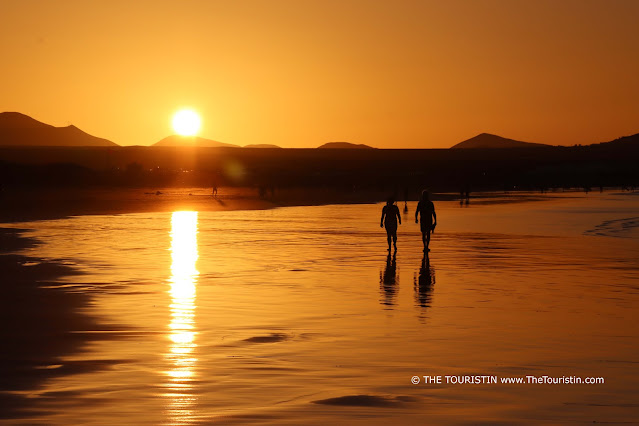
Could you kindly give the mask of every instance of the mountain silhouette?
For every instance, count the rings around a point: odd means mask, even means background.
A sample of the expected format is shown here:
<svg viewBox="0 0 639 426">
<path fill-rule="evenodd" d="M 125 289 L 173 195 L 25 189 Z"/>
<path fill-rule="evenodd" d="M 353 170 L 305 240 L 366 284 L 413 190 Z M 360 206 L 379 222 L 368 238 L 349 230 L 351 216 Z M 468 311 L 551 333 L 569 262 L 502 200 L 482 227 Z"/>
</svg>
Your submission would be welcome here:
<svg viewBox="0 0 639 426">
<path fill-rule="evenodd" d="M 327 149 L 325 148 L 332 149 L 375 149 L 372 147 L 367 145 L 361 144 L 355 144 L 347 142 L 330 142 L 322 145 L 317 148 L 320 149 Z"/>
<path fill-rule="evenodd" d="M 632 135 L 618 138 L 614 140 L 597 144 L 595 145 L 604 146 L 612 146 L 616 147 L 627 146 L 627 147 L 631 146 L 638 147 L 639 145 L 639 133 Z"/>
<path fill-rule="evenodd" d="M 179 146 L 202 147 L 234 147 L 239 148 L 238 145 L 229 144 L 207 139 L 201 137 L 191 136 L 172 135 L 167 137 L 152 145 L 160 147 L 165 146 Z"/>
<path fill-rule="evenodd" d="M 514 148 L 537 147 L 548 147 L 552 145 L 524 142 L 506 138 L 488 133 L 481 133 L 481 134 L 452 146 L 451 149 L 494 148 Z"/>
<path fill-rule="evenodd" d="M 64 127 L 57 127 L 43 123 L 23 114 L 16 112 L 2 112 L 0 115 L 0 145 L 5 146 L 118 146 L 117 144 L 109 140 L 92 136 L 72 125 Z"/>
<path fill-rule="evenodd" d="M 244 148 L 274 148 L 281 149 L 281 147 L 276 145 L 270 144 L 248 144 L 250 145 L 245 145 Z"/>
</svg>

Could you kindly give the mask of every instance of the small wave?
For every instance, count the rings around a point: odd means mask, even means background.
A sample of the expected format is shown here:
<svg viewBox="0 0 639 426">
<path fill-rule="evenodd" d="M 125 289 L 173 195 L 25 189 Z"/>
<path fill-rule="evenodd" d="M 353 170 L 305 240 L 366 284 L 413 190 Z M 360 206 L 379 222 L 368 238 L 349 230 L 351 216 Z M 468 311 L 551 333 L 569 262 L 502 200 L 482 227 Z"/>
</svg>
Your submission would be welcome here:
<svg viewBox="0 0 639 426">
<path fill-rule="evenodd" d="M 255 336 L 244 340 L 245 342 L 254 343 L 271 343 L 283 341 L 288 339 L 289 337 L 288 335 L 281 333 L 274 333 L 264 336 Z"/>
<path fill-rule="evenodd" d="M 350 395 L 326 399 L 313 401 L 313 403 L 318 404 L 340 406 L 380 407 L 396 407 L 406 402 L 411 402 L 413 398 L 407 397 L 386 397 L 362 394 L 363 395 Z"/>
<path fill-rule="evenodd" d="M 632 231 L 639 228 L 639 217 L 631 217 L 629 218 L 618 219 L 605 221 L 591 229 L 584 232 L 584 235 L 591 236 L 603 236 L 627 238 L 632 236 Z"/>
</svg>

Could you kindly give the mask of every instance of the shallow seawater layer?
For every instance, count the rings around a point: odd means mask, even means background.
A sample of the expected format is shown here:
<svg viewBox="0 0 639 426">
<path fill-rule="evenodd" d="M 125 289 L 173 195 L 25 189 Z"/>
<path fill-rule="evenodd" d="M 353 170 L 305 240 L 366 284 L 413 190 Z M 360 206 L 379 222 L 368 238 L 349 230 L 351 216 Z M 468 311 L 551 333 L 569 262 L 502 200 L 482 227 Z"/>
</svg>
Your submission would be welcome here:
<svg viewBox="0 0 639 426">
<path fill-rule="evenodd" d="M 436 202 L 439 223 L 432 240 L 430 256 L 423 256 L 419 226 L 414 223 L 414 203 L 408 203 L 409 213 L 403 214 L 397 254 L 387 255 L 385 232 L 378 226 L 382 205 L 350 205 L 284 208 L 262 211 L 151 213 L 80 217 L 16 225 L 31 228 L 43 244 L 24 253 L 72 263 L 83 273 L 56 283 L 62 290 L 92 295 L 86 311 L 100 319 L 105 338 L 94 339 L 71 358 L 51 360 L 51 368 L 80 360 L 95 362 L 96 368 L 52 379 L 28 394 L 33 410 L 26 423 L 143 424 L 235 423 L 240 424 L 452 423 L 629 422 L 639 418 L 636 396 L 639 389 L 639 326 L 639 246 L 635 226 L 639 221 L 639 198 L 631 194 L 554 195 L 537 202 L 469 204 Z M 502 379 L 530 376 L 604 378 L 604 384 L 505 384 Z M 446 383 L 446 376 L 496 376 L 498 383 Z M 425 383 L 425 376 L 441 376 L 442 383 Z"/>
</svg>

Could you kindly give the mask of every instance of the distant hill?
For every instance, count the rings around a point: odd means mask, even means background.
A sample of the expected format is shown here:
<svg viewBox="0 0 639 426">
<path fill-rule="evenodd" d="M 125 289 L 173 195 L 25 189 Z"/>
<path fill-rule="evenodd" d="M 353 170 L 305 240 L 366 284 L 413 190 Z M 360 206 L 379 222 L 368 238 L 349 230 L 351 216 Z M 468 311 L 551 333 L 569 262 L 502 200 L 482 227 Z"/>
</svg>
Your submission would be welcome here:
<svg viewBox="0 0 639 426">
<path fill-rule="evenodd" d="M 23 114 L 16 112 L 2 112 L 0 115 L 0 145 L 5 146 L 119 146 L 117 144 L 109 140 L 92 136 L 72 125 L 64 127 L 57 127 L 43 123 Z"/>
<path fill-rule="evenodd" d="M 180 146 L 203 147 L 235 147 L 239 148 L 238 145 L 229 144 L 216 141 L 199 137 L 189 136 L 172 135 L 167 137 L 152 145 L 160 147 L 165 146 Z"/>
<path fill-rule="evenodd" d="M 361 144 L 355 144 L 347 142 L 329 142 L 318 147 L 318 149 L 327 149 L 325 148 L 332 149 L 375 149 L 372 147 L 367 145 Z"/>
<path fill-rule="evenodd" d="M 597 144 L 592 144 L 599 146 L 639 146 L 639 134 L 634 134 L 634 135 L 622 137 L 608 142 L 604 142 Z"/>
<path fill-rule="evenodd" d="M 484 148 L 514 148 L 537 147 L 548 147 L 552 145 L 525 142 L 514 140 L 491 134 L 483 133 L 459 143 L 451 147 L 451 149 L 461 149 Z"/>
<path fill-rule="evenodd" d="M 250 145 L 245 145 L 244 148 L 274 148 L 281 149 L 281 147 L 276 145 L 270 144 L 248 144 Z"/>
</svg>

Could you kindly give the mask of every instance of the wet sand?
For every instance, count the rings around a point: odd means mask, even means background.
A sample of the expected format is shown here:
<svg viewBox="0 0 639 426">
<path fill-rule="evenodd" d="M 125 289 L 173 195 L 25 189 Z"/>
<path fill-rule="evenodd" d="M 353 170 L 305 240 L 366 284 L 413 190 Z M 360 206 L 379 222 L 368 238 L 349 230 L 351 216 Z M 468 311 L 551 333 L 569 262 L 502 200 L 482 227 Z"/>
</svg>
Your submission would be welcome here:
<svg viewBox="0 0 639 426">
<path fill-rule="evenodd" d="M 73 321 L 65 330 L 76 330 L 84 344 L 58 355 L 44 354 L 48 363 L 63 371 L 79 364 L 88 369 L 31 382 L 29 406 L 20 415 L 24 423 L 57 424 L 153 423 L 316 424 L 336 423 L 385 424 L 447 423 L 452 424 L 630 422 L 637 416 L 636 330 L 637 288 L 636 202 L 630 194 L 586 198 L 550 197 L 543 203 L 498 203 L 490 198 L 467 207 L 453 202 L 438 202 L 439 224 L 429 259 L 422 258 L 418 232 L 411 220 L 414 204 L 400 227 L 400 248 L 397 256 L 386 257 L 384 233 L 375 226 L 381 205 L 298 207 L 272 210 L 201 212 L 197 214 L 156 213 L 76 217 L 29 224 L 45 245 L 23 248 L 22 257 L 56 259 L 82 274 L 52 277 L 59 293 L 82 296 L 79 314 L 92 314 L 99 322 Z M 606 377 L 604 385 L 412 385 L 409 378 L 414 375 L 570 375 Z M 102 333 L 113 337 L 106 340 L 89 340 Z"/>
<path fill-rule="evenodd" d="M 21 235 L 25 230 L 0 228 L 0 268 L 2 279 L 0 290 L 0 310 L 1 326 L 0 339 L 3 343 L 0 353 L 0 410 L 3 418 L 20 417 L 24 415 L 23 410 L 30 405 L 24 395 L 53 377 L 91 368 L 91 362 L 60 365 L 58 359 L 81 351 L 87 339 L 70 331 L 95 329 L 99 328 L 94 318 L 78 311 L 89 303 L 88 295 L 47 288 L 49 284 L 64 276 L 77 274 L 72 268 L 60 261 L 16 254 L 20 250 L 37 247 L 39 241 Z"/>
<path fill-rule="evenodd" d="M 78 215 L 115 214 L 142 212 L 160 212 L 182 210 L 215 211 L 263 209 L 277 207 L 278 204 L 270 200 L 259 199 L 257 191 L 250 188 L 222 188 L 216 198 L 211 195 L 211 188 L 192 188 L 170 187 L 168 188 L 102 188 L 80 189 L 76 188 L 64 189 L 27 189 L 9 188 L 3 193 L 0 206 L 0 222 L 15 222 L 59 218 Z"/>
<path fill-rule="evenodd" d="M 339 191 L 322 188 L 300 188 L 276 189 L 274 193 L 267 192 L 264 198 L 259 198 L 258 188 L 238 187 L 221 187 L 214 198 L 211 188 L 194 187 L 130 188 L 95 188 L 23 189 L 15 187 L 5 189 L 0 196 L 0 222 L 18 222 L 83 215 L 137 213 L 150 212 L 168 212 L 180 210 L 207 211 L 223 211 L 269 209 L 278 207 L 335 204 L 374 203 L 387 199 L 388 191 Z M 472 195 L 472 203 L 506 203 L 543 200 L 549 197 L 534 193 L 521 192 L 508 194 L 500 193 L 480 193 Z M 435 194 L 435 200 L 454 200 L 458 198 L 458 194 Z"/>
</svg>

